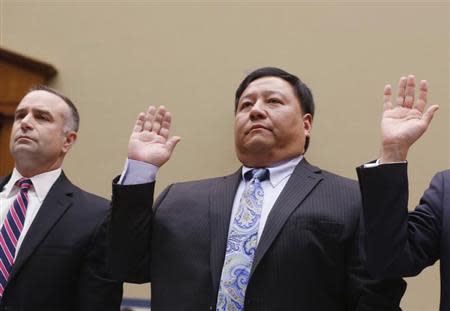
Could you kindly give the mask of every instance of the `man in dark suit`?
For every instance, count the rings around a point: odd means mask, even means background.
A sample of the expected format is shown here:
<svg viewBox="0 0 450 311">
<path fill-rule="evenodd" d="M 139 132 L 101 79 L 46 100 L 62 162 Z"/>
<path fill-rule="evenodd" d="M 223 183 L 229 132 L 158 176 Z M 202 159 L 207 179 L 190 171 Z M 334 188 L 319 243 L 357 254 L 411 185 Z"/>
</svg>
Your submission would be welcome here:
<svg viewBox="0 0 450 311">
<path fill-rule="evenodd" d="M 152 311 L 181 310 L 309 310 L 399 310 L 398 304 L 405 287 L 401 278 L 382 282 L 369 279 L 360 262 L 357 248 L 360 199 L 356 182 L 343 178 L 310 165 L 303 156 L 309 142 L 314 110 L 312 94 L 306 85 L 295 76 L 277 68 L 261 68 L 248 75 L 237 89 L 235 100 L 235 136 L 236 154 L 243 166 L 229 176 L 170 185 L 152 205 L 155 171 L 167 161 L 180 137 L 169 137 L 171 117 L 164 107 L 151 107 L 139 116 L 129 142 L 127 166 L 119 181 L 113 187 L 111 262 L 113 273 L 118 279 L 134 282 L 152 282 Z"/>
<path fill-rule="evenodd" d="M 407 154 L 410 147 L 427 129 L 438 106 L 432 105 L 426 109 L 428 86 L 426 80 L 420 81 L 418 101 L 414 100 L 416 83 L 414 75 L 399 79 L 396 105 L 391 102 L 392 89 L 390 85 L 386 86 L 384 92 L 384 110 L 381 125 L 381 153 L 378 163 L 365 165 L 357 169 L 363 200 L 363 216 L 365 232 L 362 246 L 363 246 L 368 269 L 374 276 L 381 277 L 415 276 L 428 266 L 432 265 L 440 258 L 441 272 L 441 299 L 440 310 L 450 311 L 450 170 L 436 174 L 415 210 L 409 213 L 407 207 L 408 203 Z"/>
<path fill-rule="evenodd" d="M 108 279 L 104 262 L 106 241 L 105 220 L 107 216 L 109 204 L 106 200 L 84 191 L 72 184 L 63 173 L 61 167 L 65 156 L 76 140 L 79 122 L 79 116 L 76 108 L 69 99 L 55 91 L 46 87 L 37 87 L 28 93 L 18 105 L 12 130 L 10 144 L 11 153 L 15 161 L 15 167 L 10 176 L 0 180 L 0 214 L 2 226 L 0 234 L 0 310 L 43 311 L 76 311 L 101 310 L 110 311 L 119 310 L 122 294 L 122 283 Z M 20 210 L 15 210 L 15 206 L 22 207 L 23 215 Z"/>
</svg>

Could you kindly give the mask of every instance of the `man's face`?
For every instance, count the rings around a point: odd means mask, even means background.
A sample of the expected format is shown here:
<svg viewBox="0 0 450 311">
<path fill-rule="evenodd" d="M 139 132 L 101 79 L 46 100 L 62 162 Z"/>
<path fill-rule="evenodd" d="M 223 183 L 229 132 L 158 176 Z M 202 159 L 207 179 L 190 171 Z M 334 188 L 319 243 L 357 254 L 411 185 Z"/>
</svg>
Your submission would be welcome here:
<svg viewBox="0 0 450 311">
<path fill-rule="evenodd" d="M 269 166 L 281 161 L 287 160 L 304 153 L 305 138 L 309 135 L 312 124 L 312 115 L 303 113 L 298 100 L 291 85 L 286 81 L 277 77 L 263 77 L 252 82 L 244 91 L 238 103 L 235 119 L 235 143 L 237 156 L 243 164 L 252 167 L 258 167 Z"/>
<path fill-rule="evenodd" d="M 66 103 L 59 97 L 49 92 L 41 90 L 29 92 L 22 100 L 17 107 L 15 114 L 15 118 L 11 134 L 10 145 L 10 151 L 16 161 L 16 165 L 20 166 L 20 162 L 33 161 L 38 165 L 42 165 L 46 166 L 50 169 L 59 167 L 66 152 L 68 151 L 75 140 L 76 136 L 75 132 L 65 133 L 65 128 L 66 121 L 70 113 L 70 109 Z M 31 165 L 31 163 L 22 163 L 25 165 Z"/>
</svg>

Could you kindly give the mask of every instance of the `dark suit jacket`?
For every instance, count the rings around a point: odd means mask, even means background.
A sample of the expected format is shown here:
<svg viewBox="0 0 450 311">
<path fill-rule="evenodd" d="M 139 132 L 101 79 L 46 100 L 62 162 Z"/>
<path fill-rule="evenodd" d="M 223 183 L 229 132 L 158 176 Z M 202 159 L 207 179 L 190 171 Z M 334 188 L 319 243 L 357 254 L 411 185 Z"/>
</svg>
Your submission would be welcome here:
<svg viewBox="0 0 450 311">
<path fill-rule="evenodd" d="M 369 280 L 359 261 L 357 243 L 360 203 L 360 197 L 356 182 L 322 171 L 302 160 L 293 173 L 274 206 L 268 218 L 257 249 L 246 294 L 245 311 L 284 310 L 332 311 L 337 310 L 398 310 L 399 300 L 405 289 L 403 281 L 399 279 L 383 282 Z M 168 187 L 159 197 L 152 210 L 153 184 L 122 186 L 114 184 L 113 191 L 111 258 L 113 273 L 118 279 L 134 282 L 152 282 L 152 311 L 187 310 L 195 311 L 214 310 L 224 258 L 233 200 L 241 177 L 240 170 L 232 175 L 206 180 L 174 184 Z"/>
<path fill-rule="evenodd" d="M 363 199 L 364 213 L 363 217 L 365 232 L 362 245 L 367 263 L 367 267 L 374 276 L 383 277 L 414 276 L 421 272 L 424 268 L 433 264 L 440 258 L 441 272 L 441 303 L 440 310 L 450 311 L 450 170 L 439 173 L 433 178 L 429 187 L 425 192 L 415 210 L 409 213 L 407 209 L 408 200 L 407 164 L 390 164 L 379 166 L 375 168 L 365 168 L 361 167 L 357 169 Z"/>
<path fill-rule="evenodd" d="M 106 200 L 86 192 L 73 185 L 62 173 L 48 193 L 19 250 L 10 277 L 0 304 L 0 310 L 16 311 L 75 311 L 102 310 L 115 311 L 119 310 L 122 294 L 122 286 L 119 282 L 108 280 L 104 263 L 105 259 L 106 230 L 103 224 L 107 216 L 109 204 Z M 9 177 L 0 181 L 0 190 L 5 185 Z"/>
</svg>

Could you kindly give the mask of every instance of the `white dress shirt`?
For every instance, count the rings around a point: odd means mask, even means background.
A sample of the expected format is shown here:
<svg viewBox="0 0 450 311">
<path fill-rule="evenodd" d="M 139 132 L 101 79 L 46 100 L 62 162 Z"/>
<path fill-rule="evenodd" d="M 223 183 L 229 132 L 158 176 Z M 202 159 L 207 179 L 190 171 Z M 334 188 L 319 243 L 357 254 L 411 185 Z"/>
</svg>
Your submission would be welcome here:
<svg viewBox="0 0 450 311">
<path fill-rule="evenodd" d="M 31 177 L 32 185 L 28 192 L 28 205 L 24 225 L 17 243 L 15 257 L 18 254 L 21 244 L 38 212 L 44 200 L 50 189 L 61 174 L 62 170 L 63 169 L 59 168 L 58 169 L 44 173 Z M 24 177 L 14 168 L 10 179 L 0 192 L 0 222 L 3 226 L 3 223 L 11 206 L 20 190 L 20 186 L 16 185 L 16 181 Z"/>
<path fill-rule="evenodd" d="M 273 207 L 281 192 L 284 188 L 298 163 L 303 159 L 303 155 L 290 160 L 279 163 L 271 167 L 266 167 L 269 171 L 269 178 L 261 182 L 264 193 L 263 203 L 262 208 L 259 225 L 257 244 L 261 238 L 267 219 Z M 235 195 L 231 219 L 234 219 L 236 213 L 237 213 L 240 201 L 246 185 L 249 181 L 244 178 L 245 173 L 253 169 L 248 167 L 242 166 L 242 178 Z"/>
<path fill-rule="evenodd" d="M 288 181 L 298 163 L 303 159 L 302 155 L 287 161 L 281 162 L 271 167 L 266 167 L 269 171 L 269 179 L 260 183 L 264 191 L 264 197 L 258 233 L 258 243 L 261 236 L 270 212 L 278 197 Z M 125 164 L 125 167 L 119 180 L 119 184 L 130 185 L 145 183 L 155 181 L 157 171 L 158 167 L 144 162 L 128 159 Z M 248 167 L 242 166 L 242 178 L 235 195 L 232 212 L 231 219 L 233 219 L 237 211 L 241 197 L 247 182 L 243 176 L 248 171 L 254 169 Z"/>
</svg>

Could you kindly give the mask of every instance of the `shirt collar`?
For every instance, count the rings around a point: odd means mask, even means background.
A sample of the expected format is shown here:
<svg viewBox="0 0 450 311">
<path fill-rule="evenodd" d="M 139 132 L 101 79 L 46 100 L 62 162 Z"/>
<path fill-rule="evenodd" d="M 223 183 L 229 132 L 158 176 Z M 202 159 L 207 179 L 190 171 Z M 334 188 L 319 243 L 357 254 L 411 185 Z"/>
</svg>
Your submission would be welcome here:
<svg viewBox="0 0 450 311">
<path fill-rule="evenodd" d="M 41 204 L 43 200 L 44 200 L 50 189 L 61 174 L 63 169 L 59 168 L 58 169 L 47 172 L 34 176 L 30 178 L 33 184 L 32 188 L 36 194 L 37 197 Z M 21 178 L 24 177 L 18 172 L 16 168 L 14 168 L 10 179 L 3 189 L 3 193 L 4 197 L 9 197 L 14 188 L 15 183 Z"/>
<path fill-rule="evenodd" d="M 279 162 L 272 166 L 267 168 L 269 171 L 269 180 L 272 186 L 275 187 L 283 180 L 291 175 L 298 164 L 303 159 L 303 155 L 285 161 Z M 244 174 L 254 168 L 243 166 L 242 169 L 242 180 L 245 180 Z"/>
</svg>

